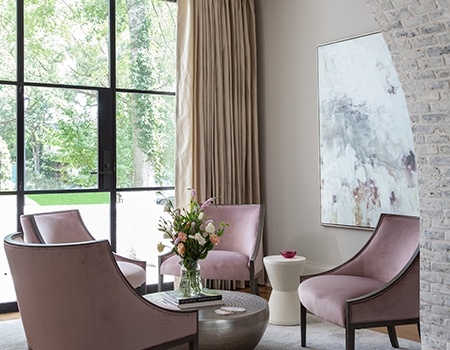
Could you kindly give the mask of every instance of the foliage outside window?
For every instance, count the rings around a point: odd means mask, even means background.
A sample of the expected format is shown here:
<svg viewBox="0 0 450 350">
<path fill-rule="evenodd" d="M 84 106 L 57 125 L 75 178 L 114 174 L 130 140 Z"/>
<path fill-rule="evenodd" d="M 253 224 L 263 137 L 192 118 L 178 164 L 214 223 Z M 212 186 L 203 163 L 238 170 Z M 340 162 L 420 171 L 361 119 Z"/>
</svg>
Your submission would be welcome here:
<svg viewBox="0 0 450 350">
<path fill-rule="evenodd" d="M 68 1 L 46 0 L 24 0 L 24 53 L 25 101 L 24 105 L 25 141 L 25 190 L 85 188 L 97 188 L 97 176 L 92 174 L 97 170 L 98 148 L 99 89 L 111 89 L 110 82 L 116 81 L 116 112 L 117 187 L 132 187 L 174 185 L 174 113 L 176 3 L 159 0 L 138 0 L 116 1 L 115 21 L 116 25 L 116 61 L 115 80 L 110 76 L 109 37 L 109 2 L 104 0 L 72 0 Z M 15 87 L 17 54 L 16 49 L 16 1 L 2 0 L 0 45 L 0 190 L 11 190 L 16 188 L 14 171 L 16 156 L 16 104 Z"/>
</svg>

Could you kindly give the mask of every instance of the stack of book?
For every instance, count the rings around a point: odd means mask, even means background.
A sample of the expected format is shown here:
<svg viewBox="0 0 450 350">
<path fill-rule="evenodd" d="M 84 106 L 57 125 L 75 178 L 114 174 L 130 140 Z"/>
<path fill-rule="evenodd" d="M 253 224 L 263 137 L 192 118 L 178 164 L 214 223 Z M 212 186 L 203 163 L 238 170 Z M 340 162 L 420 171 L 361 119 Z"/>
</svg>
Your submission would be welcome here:
<svg viewBox="0 0 450 350">
<path fill-rule="evenodd" d="M 216 291 L 205 289 L 203 289 L 202 292 L 195 296 L 185 297 L 182 292 L 178 291 L 168 291 L 164 292 L 163 298 L 164 302 L 172 306 L 174 306 L 180 309 L 185 309 L 202 307 L 209 306 L 223 305 L 224 301 L 221 294 Z"/>
</svg>

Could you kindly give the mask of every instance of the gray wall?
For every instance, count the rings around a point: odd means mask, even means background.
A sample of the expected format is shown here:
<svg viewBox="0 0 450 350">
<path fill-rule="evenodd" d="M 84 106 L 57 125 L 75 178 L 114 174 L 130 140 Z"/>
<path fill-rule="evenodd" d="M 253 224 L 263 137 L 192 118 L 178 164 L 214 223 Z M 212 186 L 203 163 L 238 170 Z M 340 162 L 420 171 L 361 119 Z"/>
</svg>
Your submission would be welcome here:
<svg viewBox="0 0 450 350">
<path fill-rule="evenodd" d="M 315 272 L 337 265 L 350 257 L 359 250 L 369 237 L 370 232 L 361 230 L 320 226 L 319 148 L 316 65 L 316 50 L 318 45 L 380 30 L 365 1 L 361 0 L 256 0 L 257 22 L 259 88 L 258 92 L 261 135 L 262 183 L 263 202 L 266 206 L 265 254 L 275 254 L 284 249 L 293 249 L 307 258 L 305 273 Z"/>
</svg>

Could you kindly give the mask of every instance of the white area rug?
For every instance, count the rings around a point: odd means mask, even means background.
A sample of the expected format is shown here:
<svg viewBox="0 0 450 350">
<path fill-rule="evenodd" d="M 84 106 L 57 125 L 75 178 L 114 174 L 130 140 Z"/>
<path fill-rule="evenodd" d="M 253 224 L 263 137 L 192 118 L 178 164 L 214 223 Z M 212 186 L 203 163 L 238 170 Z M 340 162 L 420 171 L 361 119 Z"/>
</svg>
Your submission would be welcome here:
<svg viewBox="0 0 450 350">
<path fill-rule="evenodd" d="M 0 349 L 5 350 L 28 350 L 26 343 L 25 337 L 21 321 L 22 320 L 19 319 L 15 320 L 1 321 L 0 324 Z"/>
<path fill-rule="evenodd" d="M 333 350 L 345 349 L 345 329 L 323 321 L 312 315 L 308 314 L 307 319 L 306 344 L 306 348 L 301 348 L 300 341 L 300 326 L 283 326 L 269 325 L 263 337 L 255 350 L 298 350 L 302 349 Z M 392 349 L 388 335 L 380 332 L 363 329 L 361 330 L 356 330 L 355 339 L 355 349 L 366 350 L 377 350 Z M 421 349 L 421 344 L 416 342 L 398 338 L 400 349 L 415 350 Z"/>
<path fill-rule="evenodd" d="M 307 347 L 304 349 L 332 350 L 345 349 L 345 331 L 341 328 L 319 320 L 314 316 L 308 315 L 307 326 Z M 255 350 L 297 350 L 302 349 L 300 346 L 300 326 L 278 326 L 269 324 L 263 337 Z M 0 350 L 27 350 L 26 342 L 21 320 L 0 321 Z M 376 350 L 393 349 L 390 344 L 389 335 L 369 330 L 357 330 L 355 339 L 356 349 L 367 350 Z M 399 338 L 400 349 L 415 350 L 421 349 L 420 343 L 402 339 Z"/>
</svg>

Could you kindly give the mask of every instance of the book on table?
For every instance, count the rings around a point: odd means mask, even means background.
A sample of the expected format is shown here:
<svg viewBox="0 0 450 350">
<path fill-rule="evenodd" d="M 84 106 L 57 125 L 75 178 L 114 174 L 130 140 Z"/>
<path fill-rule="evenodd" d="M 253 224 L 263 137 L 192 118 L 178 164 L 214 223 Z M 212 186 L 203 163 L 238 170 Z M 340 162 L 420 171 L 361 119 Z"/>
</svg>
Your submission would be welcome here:
<svg viewBox="0 0 450 350">
<path fill-rule="evenodd" d="M 200 302 L 215 301 L 222 300 L 222 294 L 216 291 L 204 288 L 201 293 L 194 296 L 185 296 L 180 290 L 174 291 L 166 291 L 164 295 L 165 298 L 169 299 L 178 304 L 198 303 Z"/>
<path fill-rule="evenodd" d="M 166 291 L 163 297 L 164 301 L 173 306 L 180 308 L 192 308 L 206 306 L 220 305 L 224 304 L 222 296 L 219 292 L 207 289 L 203 289 L 202 292 L 195 296 L 184 296 L 182 292 L 178 291 Z"/>
<path fill-rule="evenodd" d="M 163 302 L 169 305 L 177 308 L 181 310 L 188 309 L 198 308 L 212 306 L 217 306 L 224 305 L 225 301 L 220 299 L 218 300 L 214 300 L 195 302 L 180 304 L 167 297 L 163 297 Z"/>
</svg>

